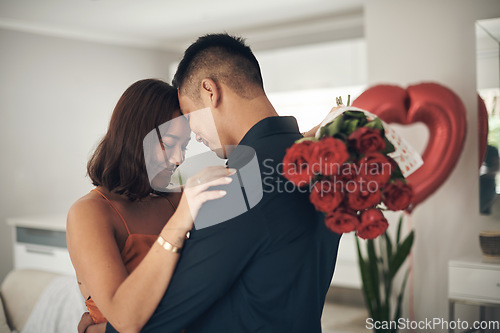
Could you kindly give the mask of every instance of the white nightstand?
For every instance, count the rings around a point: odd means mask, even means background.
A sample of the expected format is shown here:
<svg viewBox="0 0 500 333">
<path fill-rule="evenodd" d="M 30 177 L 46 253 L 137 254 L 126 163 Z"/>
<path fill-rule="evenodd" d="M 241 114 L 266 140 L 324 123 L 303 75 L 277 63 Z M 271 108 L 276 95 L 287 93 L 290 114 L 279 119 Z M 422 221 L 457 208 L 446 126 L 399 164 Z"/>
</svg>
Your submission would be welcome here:
<svg viewBox="0 0 500 333">
<path fill-rule="evenodd" d="M 454 315 L 454 307 L 456 302 L 474 304 L 480 306 L 480 321 L 485 321 L 485 307 L 490 306 L 500 306 L 500 264 L 483 262 L 481 257 L 472 257 L 456 260 L 449 261 L 449 293 L 449 321 L 455 320 Z"/>
<path fill-rule="evenodd" d="M 72 265 L 70 259 L 66 244 L 66 216 L 31 216 L 27 217 L 22 217 L 8 218 L 6 223 L 13 227 L 14 259 L 14 269 L 36 269 L 65 274 L 74 275 L 74 270 Z"/>
</svg>

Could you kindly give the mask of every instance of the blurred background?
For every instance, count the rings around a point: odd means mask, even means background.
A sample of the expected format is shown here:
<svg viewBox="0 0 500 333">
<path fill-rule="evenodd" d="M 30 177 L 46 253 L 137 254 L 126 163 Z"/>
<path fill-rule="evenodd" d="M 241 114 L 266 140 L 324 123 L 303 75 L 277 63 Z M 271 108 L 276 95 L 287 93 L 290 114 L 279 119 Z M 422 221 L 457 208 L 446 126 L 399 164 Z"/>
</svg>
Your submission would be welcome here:
<svg viewBox="0 0 500 333">
<path fill-rule="evenodd" d="M 449 87 L 460 96 L 467 110 L 468 131 L 464 150 L 456 168 L 442 187 L 415 210 L 407 227 L 416 228 L 417 238 L 414 248 L 412 284 L 412 305 L 405 304 L 405 314 L 413 311 L 417 319 L 447 316 L 448 261 L 457 257 L 480 254 L 477 234 L 484 229 L 500 230 L 500 224 L 494 217 L 479 215 L 477 89 L 498 89 L 498 42 L 476 52 L 476 21 L 500 17 L 500 2 L 496 0 L 421 0 L 312 0 L 240 1 L 84 0 L 80 1 L 46 0 L 0 0 L 0 281 L 14 268 L 15 227 L 6 223 L 9 219 L 22 217 L 63 221 L 70 204 L 93 188 L 86 174 L 87 159 L 106 130 L 111 113 L 119 97 L 130 84 L 142 78 L 158 78 L 170 82 L 184 49 L 201 34 L 226 31 L 246 38 L 261 65 L 265 88 L 279 115 L 296 115 L 302 131 L 318 123 L 335 104 L 335 97 L 351 95 L 351 101 L 372 84 L 386 83 L 404 86 L 426 81 L 435 81 Z M 360 281 L 353 238 L 346 235 L 342 241 L 337 270 L 332 285 L 360 291 Z M 421 153 L 426 145 L 428 134 L 425 126 L 417 124 L 401 130 Z M 486 76 L 485 83 L 478 86 L 478 72 Z"/>
</svg>

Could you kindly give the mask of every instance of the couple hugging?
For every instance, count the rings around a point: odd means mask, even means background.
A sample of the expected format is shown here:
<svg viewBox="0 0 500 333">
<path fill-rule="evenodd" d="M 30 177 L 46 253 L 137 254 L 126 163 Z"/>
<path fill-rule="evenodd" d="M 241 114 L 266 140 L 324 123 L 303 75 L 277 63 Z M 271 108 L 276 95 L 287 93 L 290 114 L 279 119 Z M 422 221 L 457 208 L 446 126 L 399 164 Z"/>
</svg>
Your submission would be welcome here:
<svg viewBox="0 0 500 333">
<path fill-rule="evenodd" d="M 225 34 L 212 34 L 201 37 L 187 49 L 174 77 L 173 86 L 158 80 L 149 79 L 136 82 L 125 91 L 114 109 L 107 132 L 97 147 L 87 166 L 88 174 L 96 188 L 75 202 L 67 214 L 67 243 L 80 288 L 89 312 L 84 314 L 78 328 L 79 332 L 212 332 L 223 333 L 254 332 L 297 333 L 321 332 L 322 309 L 334 270 L 340 236 L 328 230 L 305 194 L 298 191 L 267 190 L 260 180 L 266 178 L 266 184 L 287 181 L 281 175 L 280 166 L 287 148 L 302 137 L 294 117 L 279 117 L 265 94 L 259 65 L 251 50 L 242 39 Z M 191 132 L 221 158 L 228 158 L 227 166 L 209 166 L 188 179 L 181 191 L 166 191 L 176 167 L 183 162 Z M 230 199 L 243 196 L 245 209 L 239 212 Z M 157 144 L 146 150 L 146 137 L 155 138 Z M 204 218 L 214 220 L 202 226 L 196 223 Z M 210 211 L 203 208 L 218 202 Z M 314 135 L 315 128 L 303 135 Z M 249 150 L 251 154 L 239 153 Z"/>
</svg>

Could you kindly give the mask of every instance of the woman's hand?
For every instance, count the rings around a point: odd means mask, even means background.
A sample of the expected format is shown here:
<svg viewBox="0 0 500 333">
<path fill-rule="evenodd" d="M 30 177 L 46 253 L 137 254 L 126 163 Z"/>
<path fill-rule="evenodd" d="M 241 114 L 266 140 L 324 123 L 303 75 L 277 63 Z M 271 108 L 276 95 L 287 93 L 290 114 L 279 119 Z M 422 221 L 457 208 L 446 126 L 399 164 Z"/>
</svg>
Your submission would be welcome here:
<svg viewBox="0 0 500 333">
<path fill-rule="evenodd" d="M 94 324 L 94 323 L 89 313 L 90 312 L 85 312 L 82 316 L 77 328 L 78 332 L 79 333 L 104 333 L 106 328 L 106 323 Z"/>
<path fill-rule="evenodd" d="M 87 328 L 92 325 L 94 325 L 93 321 L 89 313 L 90 312 L 84 312 L 77 327 L 78 333 L 85 333 Z"/>
<path fill-rule="evenodd" d="M 212 166 L 204 169 L 188 179 L 185 186 L 176 214 L 183 215 L 181 219 L 182 223 L 181 228 L 185 228 L 186 232 L 192 229 L 194 219 L 195 219 L 201 207 L 205 202 L 221 198 L 226 195 L 226 191 L 222 190 L 214 190 L 210 187 L 225 185 L 229 184 L 232 180 L 231 176 L 236 173 L 236 169 L 231 169 L 221 166 Z"/>
</svg>

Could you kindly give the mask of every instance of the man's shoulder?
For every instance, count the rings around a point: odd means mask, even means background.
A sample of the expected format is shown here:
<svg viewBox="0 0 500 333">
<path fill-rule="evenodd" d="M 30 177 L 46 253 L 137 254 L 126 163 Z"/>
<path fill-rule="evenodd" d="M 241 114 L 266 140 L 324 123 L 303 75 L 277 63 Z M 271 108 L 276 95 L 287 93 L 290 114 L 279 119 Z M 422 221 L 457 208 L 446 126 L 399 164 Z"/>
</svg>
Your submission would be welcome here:
<svg viewBox="0 0 500 333">
<path fill-rule="evenodd" d="M 254 142 L 254 149 L 259 153 L 263 153 L 271 155 L 280 155 L 284 156 L 286 149 L 290 147 L 293 143 L 302 137 L 300 133 L 290 132 L 280 132 L 278 133 L 271 133 L 268 135 L 260 138 Z"/>
</svg>

